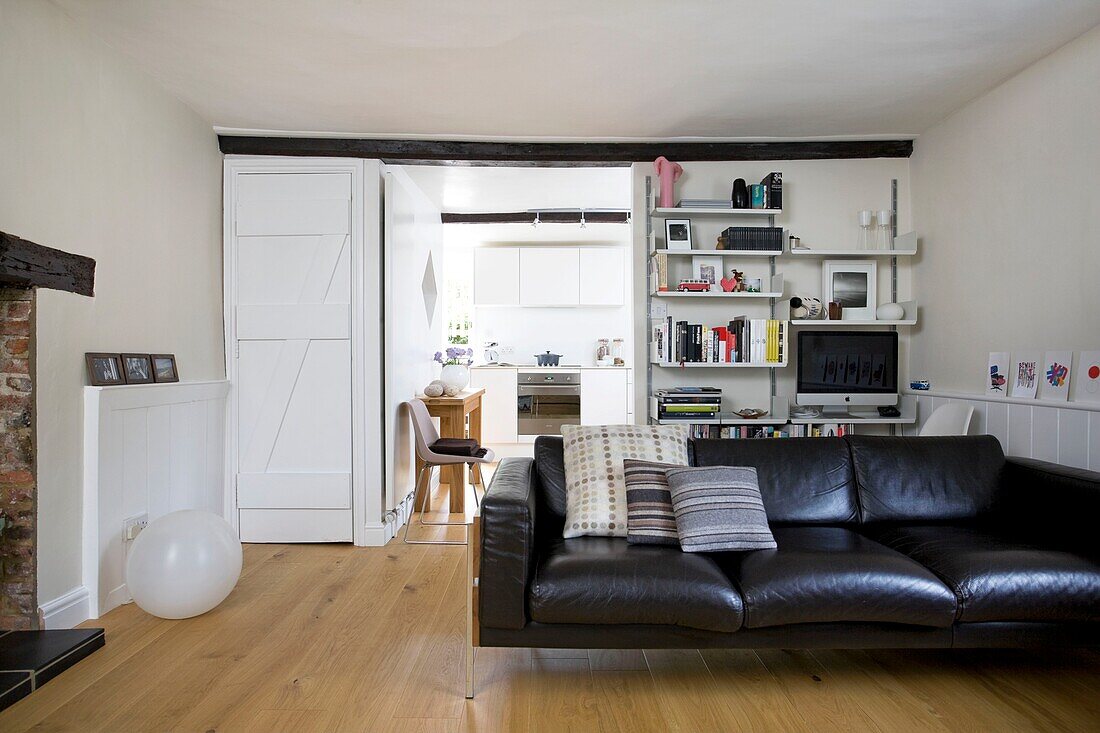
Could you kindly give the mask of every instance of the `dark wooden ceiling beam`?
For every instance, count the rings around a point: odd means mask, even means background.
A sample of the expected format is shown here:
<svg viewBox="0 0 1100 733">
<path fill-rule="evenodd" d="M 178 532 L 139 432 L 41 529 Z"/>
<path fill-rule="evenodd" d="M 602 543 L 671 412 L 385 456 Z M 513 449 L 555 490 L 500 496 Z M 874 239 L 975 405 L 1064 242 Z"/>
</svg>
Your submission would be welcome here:
<svg viewBox="0 0 1100 733">
<path fill-rule="evenodd" d="M 218 137 L 223 154 L 288 156 L 377 158 L 387 162 L 446 165 L 623 166 L 636 162 L 649 162 L 662 155 L 676 162 L 699 161 L 752 161 L 881 158 L 908 158 L 914 146 L 911 140 L 734 142 L 545 143 L 487 142 L 250 136 L 223 136 Z"/>
<path fill-rule="evenodd" d="M 0 284 L 16 285 L 22 287 L 39 287 L 70 292 L 91 297 L 94 293 L 95 259 L 43 246 L 0 231 Z"/>
<path fill-rule="evenodd" d="M 532 223 L 535 218 L 535 212 L 468 213 L 441 213 L 441 221 L 445 224 L 467 224 Z M 540 223 L 580 223 L 582 214 L 578 211 L 539 211 L 538 216 Z M 629 214 L 625 212 L 591 212 L 585 211 L 584 216 L 585 223 L 606 223 L 621 224 L 629 221 Z"/>
</svg>

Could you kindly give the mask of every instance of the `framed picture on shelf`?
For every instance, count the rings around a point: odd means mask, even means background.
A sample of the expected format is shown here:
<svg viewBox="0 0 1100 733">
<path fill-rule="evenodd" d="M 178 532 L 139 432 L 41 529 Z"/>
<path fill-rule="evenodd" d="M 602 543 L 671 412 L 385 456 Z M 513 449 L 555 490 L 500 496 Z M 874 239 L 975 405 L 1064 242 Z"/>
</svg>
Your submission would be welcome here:
<svg viewBox="0 0 1100 733">
<path fill-rule="evenodd" d="M 872 260 L 825 260 L 823 264 L 823 299 L 824 303 L 837 302 L 842 306 L 842 320 L 875 320 L 877 304 L 877 263 Z"/>
<path fill-rule="evenodd" d="M 125 384 L 122 362 L 119 354 L 101 353 L 85 353 L 85 359 L 89 382 L 93 386 L 108 386 Z"/>
<path fill-rule="evenodd" d="M 163 383 L 178 382 L 179 378 L 176 365 L 175 356 L 172 354 L 154 354 L 150 356 L 152 363 L 152 372 L 155 383 Z"/>
<path fill-rule="evenodd" d="M 716 286 L 723 277 L 723 258 L 719 256 L 692 256 L 692 265 L 693 279 L 708 281 L 712 286 Z"/>
<path fill-rule="evenodd" d="M 690 251 L 692 247 L 691 224 L 690 219 L 665 219 L 665 236 L 666 248 L 671 251 Z"/>
<path fill-rule="evenodd" d="M 121 354 L 123 369 L 123 373 L 127 384 L 145 384 L 153 382 L 153 373 L 151 360 L 149 354 Z"/>
</svg>

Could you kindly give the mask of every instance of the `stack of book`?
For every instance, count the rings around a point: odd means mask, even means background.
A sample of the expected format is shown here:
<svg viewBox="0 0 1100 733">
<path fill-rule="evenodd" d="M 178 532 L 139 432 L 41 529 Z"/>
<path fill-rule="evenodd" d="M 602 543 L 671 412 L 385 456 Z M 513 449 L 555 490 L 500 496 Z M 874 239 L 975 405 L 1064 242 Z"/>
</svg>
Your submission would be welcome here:
<svg viewBox="0 0 1100 733">
<path fill-rule="evenodd" d="M 705 363 L 728 364 L 736 363 L 783 364 L 786 358 L 786 322 L 774 319 L 754 319 L 739 315 L 723 326 L 707 326 L 674 320 L 669 316 L 652 320 L 651 349 L 651 362 L 661 364 Z"/>
<path fill-rule="evenodd" d="M 653 398 L 653 412 L 659 420 L 666 421 L 671 420 L 689 422 L 696 420 L 711 420 L 717 418 L 721 410 L 722 392 L 720 388 L 710 387 L 675 387 L 655 390 Z"/>
</svg>

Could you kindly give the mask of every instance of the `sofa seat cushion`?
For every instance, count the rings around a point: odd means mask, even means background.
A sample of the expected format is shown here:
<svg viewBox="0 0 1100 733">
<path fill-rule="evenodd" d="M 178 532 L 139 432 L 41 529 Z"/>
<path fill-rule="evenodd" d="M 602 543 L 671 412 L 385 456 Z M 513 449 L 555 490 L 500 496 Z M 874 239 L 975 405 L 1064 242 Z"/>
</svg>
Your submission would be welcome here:
<svg viewBox="0 0 1100 733">
<path fill-rule="evenodd" d="M 759 628 L 789 624 L 841 622 L 893 623 L 947 628 L 955 619 L 955 597 L 951 590 L 928 570 L 904 555 L 846 528 L 804 526 L 799 527 L 772 527 L 778 549 L 720 555 L 718 560 L 740 590 L 745 604 L 745 628 Z"/>
<path fill-rule="evenodd" d="M 583 537 L 550 541 L 542 547 L 529 593 L 530 619 L 542 623 L 597 624 L 660 624 L 731 633 L 742 627 L 743 605 L 740 595 L 713 559 L 707 556 L 683 553 L 679 548 L 628 544 L 624 538 Z"/>
<path fill-rule="evenodd" d="M 952 588 L 958 600 L 957 618 L 961 622 L 1010 621 L 1078 622 L 1100 621 L 1100 563 L 1080 555 L 1025 541 L 989 528 L 952 525 L 910 525 L 867 529 L 875 539 L 907 555 L 931 570 Z"/>
</svg>

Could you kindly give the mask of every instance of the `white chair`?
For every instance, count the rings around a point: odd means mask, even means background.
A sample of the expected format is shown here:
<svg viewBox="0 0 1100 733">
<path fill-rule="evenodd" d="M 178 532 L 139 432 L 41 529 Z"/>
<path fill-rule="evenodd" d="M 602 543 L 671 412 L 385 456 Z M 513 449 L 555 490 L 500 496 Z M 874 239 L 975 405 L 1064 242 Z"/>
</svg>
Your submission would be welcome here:
<svg viewBox="0 0 1100 733">
<path fill-rule="evenodd" d="M 483 456 L 467 456 L 436 453 L 431 448 L 440 437 L 425 405 L 419 398 L 405 402 L 410 412 L 414 432 L 417 456 L 424 464 L 417 476 L 414 488 L 413 509 L 406 524 L 403 541 L 408 544 L 466 545 L 466 541 L 418 540 L 408 540 L 409 527 L 412 523 L 412 515 L 419 513 L 419 524 L 423 526 L 465 526 L 465 521 L 457 522 L 437 522 L 424 520 L 424 507 L 427 502 L 427 493 L 430 489 L 432 469 L 439 466 L 466 464 L 470 467 L 471 479 L 476 475 L 482 486 L 482 493 L 485 491 L 484 477 L 480 466 L 495 461 L 495 454 L 487 448 Z M 465 491 L 465 486 L 450 486 L 450 491 Z M 473 490 L 475 505 L 479 505 L 476 483 Z M 422 485 L 425 498 L 421 499 Z"/>
<path fill-rule="evenodd" d="M 952 436 L 967 435 L 974 409 L 971 405 L 959 402 L 952 402 L 936 408 L 919 431 L 919 436 Z"/>
</svg>

